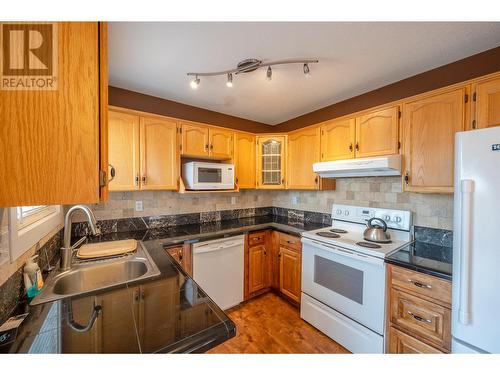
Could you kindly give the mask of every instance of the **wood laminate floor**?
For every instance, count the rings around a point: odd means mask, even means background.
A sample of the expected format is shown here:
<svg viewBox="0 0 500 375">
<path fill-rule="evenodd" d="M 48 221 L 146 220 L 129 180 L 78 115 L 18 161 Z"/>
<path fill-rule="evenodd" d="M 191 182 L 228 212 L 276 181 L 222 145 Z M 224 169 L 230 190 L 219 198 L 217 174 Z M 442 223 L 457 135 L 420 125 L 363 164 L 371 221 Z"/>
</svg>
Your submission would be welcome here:
<svg viewBox="0 0 500 375">
<path fill-rule="evenodd" d="M 212 349 L 208 353 L 228 354 L 265 353 L 349 353 L 346 349 L 300 318 L 298 309 L 273 293 L 267 293 L 242 304 L 227 313 L 236 325 L 237 333 L 235 337 Z"/>
</svg>

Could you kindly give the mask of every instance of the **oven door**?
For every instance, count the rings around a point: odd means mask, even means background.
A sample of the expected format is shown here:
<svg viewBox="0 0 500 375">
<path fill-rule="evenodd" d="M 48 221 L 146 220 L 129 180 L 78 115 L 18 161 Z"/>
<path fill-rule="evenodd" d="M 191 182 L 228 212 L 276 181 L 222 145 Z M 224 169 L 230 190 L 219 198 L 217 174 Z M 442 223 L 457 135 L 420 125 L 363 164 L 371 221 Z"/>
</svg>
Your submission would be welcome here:
<svg viewBox="0 0 500 375">
<path fill-rule="evenodd" d="M 302 254 L 302 291 L 312 297 L 366 327 L 382 335 L 384 334 L 385 279 L 385 267 L 383 259 L 368 256 L 334 246 L 321 243 L 310 239 L 302 238 L 303 247 Z"/>
</svg>

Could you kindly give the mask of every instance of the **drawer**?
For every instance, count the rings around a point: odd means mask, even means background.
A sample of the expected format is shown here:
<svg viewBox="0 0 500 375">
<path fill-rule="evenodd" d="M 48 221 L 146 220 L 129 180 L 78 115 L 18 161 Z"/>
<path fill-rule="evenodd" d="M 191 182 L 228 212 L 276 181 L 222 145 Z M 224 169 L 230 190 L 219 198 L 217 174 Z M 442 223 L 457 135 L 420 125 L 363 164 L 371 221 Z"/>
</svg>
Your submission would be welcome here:
<svg viewBox="0 0 500 375">
<path fill-rule="evenodd" d="M 389 347 L 388 352 L 392 354 L 444 354 L 441 351 L 427 344 L 392 327 L 389 327 Z"/>
<path fill-rule="evenodd" d="M 450 346 L 451 333 L 450 318 L 450 309 L 441 306 L 412 295 L 393 288 L 391 291 L 391 301 L 390 322 L 408 332 L 429 340 L 439 346 L 449 350 Z"/>
<path fill-rule="evenodd" d="M 280 232 L 279 235 L 280 246 L 283 246 L 292 249 L 300 251 L 301 249 L 301 242 L 300 237 L 295 236 Z"/>
<path fill-rule="evenodd" d="M 249 233 L 248 236 L 248 244 L 250 247 L 259 244 L 264 244 L 266 235 L 266 232 L 262 231 L 261 232 L 257 232 Z"/>
<path fill-rule="evenodd" d="M 431 298 L 446 306 L 451 306 L 451 282 L 418 272 L 390 265 L 391 275 L 391 284 L 396 287 L 405 289 L 412 292 L 416 293 L 425 298 L 426 297 Z"/>
</svg>

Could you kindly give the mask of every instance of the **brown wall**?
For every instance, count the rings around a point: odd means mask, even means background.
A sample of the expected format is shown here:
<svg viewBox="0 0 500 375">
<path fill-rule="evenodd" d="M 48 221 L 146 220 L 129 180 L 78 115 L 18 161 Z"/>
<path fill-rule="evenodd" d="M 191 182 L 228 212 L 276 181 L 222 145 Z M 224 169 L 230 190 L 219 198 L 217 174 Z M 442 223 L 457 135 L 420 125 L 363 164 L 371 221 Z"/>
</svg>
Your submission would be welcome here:
<svg viewBox="0 0 500 375">
<path fill-rule="evenodd" d="M 478 77 L 500 71 L 500 46 L 486 51 L 402 80 L 380 88 L 306 114 L 276 125 L 278 131 L 286 132 L 317 123 L 394 101 Z"/>
<path fill-rule="evenodd" d="M 165 99 L 144 94 L 120 88 L 109 86 L 109 104 L 115 106 L 132 109 L 162 115 L 220 126 L 245 131 L 258 133 L 259 132 L 266 132 L 273 131 L 273 128 L 269 125 L 204 109 L 180 103 Z"/>
<path fill-rule="evenodd" d="M 405 79 L 329 106 L 273 126 L 188 105 L 115 87 L 109 87 L 109 104 L 117 106 L 194 121 L 257 133 L 272 132 L 286 132 L 387 103 L 485 75 L 500 71 L 500 46 L 486 51 Z"/>
</svg>

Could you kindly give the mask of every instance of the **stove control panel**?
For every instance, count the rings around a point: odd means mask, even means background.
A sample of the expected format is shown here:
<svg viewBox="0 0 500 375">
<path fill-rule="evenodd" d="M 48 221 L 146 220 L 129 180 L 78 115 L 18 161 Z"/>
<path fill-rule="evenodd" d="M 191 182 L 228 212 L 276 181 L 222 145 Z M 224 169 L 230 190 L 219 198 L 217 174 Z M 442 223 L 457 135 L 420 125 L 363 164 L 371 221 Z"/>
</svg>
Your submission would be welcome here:
<svg viewBox="0 0 500 375">
<path fill-rule="evenodd" d="M 411 211 L 396 210 L 380 208 L 355 206 L 335 204 L 332 207 L 332 219 L 364 224 L 371 218 L 374 217 L 384 220 L 389 228 L 409 231 L 412 224 L 412 218 Z"/>
</svg>

